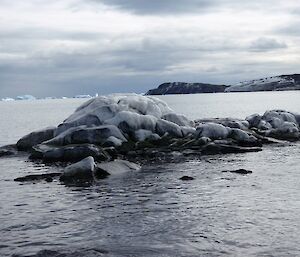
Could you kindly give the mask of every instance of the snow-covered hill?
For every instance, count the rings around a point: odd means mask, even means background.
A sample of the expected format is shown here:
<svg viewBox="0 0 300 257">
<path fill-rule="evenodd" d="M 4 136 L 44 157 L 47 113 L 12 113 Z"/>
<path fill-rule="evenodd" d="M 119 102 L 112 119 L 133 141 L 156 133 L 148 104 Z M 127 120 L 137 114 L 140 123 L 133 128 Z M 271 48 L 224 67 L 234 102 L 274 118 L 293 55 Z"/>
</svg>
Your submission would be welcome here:
<svg viewBox="0 0 300 257">
<path fill-rule="evenodd" d="M 300 90 L 300 74 L 295 74 L 291 75 L 284 75 L 265 78 L 261 79 L 242 82 L 239 83 L 235 85 L 233 85 L 225 89 L 225 92 L 243 92 L 264 91 L 274 91 L 295 90 Z"/>
</svg>

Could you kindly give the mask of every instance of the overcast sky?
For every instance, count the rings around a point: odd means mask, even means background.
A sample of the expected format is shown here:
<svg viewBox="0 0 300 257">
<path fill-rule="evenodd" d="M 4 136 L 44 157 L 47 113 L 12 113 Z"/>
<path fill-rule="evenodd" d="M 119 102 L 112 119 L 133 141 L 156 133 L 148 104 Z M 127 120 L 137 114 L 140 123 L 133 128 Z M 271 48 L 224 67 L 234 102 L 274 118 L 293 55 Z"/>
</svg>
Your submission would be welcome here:
<svg viewBox="0 0 300 257">
<path fill-rule="evenodd" d="M 249 79 L 282 74 L 300 73 L 300 0 L 254 0 L 250 1 L 234 0 L 53 0 L 0 0 L 0 97 L 30 94 L 37 96 L 72 96 L 78 94 L 105 94 L 113 92 L 144 92 L 166 81 L 178 81 L 220 83 L 230 84 Z"/>
</svg>

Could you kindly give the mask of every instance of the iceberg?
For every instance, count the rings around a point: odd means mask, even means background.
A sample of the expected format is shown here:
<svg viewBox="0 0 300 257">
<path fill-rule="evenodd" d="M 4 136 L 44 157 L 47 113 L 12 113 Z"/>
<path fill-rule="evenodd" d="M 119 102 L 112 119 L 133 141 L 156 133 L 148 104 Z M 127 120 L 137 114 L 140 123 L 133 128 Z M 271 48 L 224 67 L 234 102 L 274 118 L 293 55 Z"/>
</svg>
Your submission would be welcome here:
<svg viewBox="0 0 300 257">
<path fill-rule="evenodd" d="M 36 100 L 36 98 L 34 96 L 30 95 L 25 95 L 21 96 L 18 96 L 17 95 L 16 100 Z"/>
<path fill-rule="evenodd" d="M 1 101 L 6 101 L 4 102 L 10 101 L 14 101 L 15 99 L 8 97 L 4 97 L 6 98 L 2 98 Z"/>
</svg>

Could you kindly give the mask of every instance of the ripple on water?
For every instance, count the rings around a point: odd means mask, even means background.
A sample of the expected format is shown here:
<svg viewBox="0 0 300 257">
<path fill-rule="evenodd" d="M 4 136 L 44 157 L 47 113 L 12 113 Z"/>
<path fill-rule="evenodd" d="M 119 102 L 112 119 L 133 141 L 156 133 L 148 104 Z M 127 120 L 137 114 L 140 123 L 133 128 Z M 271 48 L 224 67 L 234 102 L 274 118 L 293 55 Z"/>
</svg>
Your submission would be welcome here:
<svg viewBox="0 0 300 257">
<path fill-rule="evenodd" d="M 105 249 L 104 256 L 221 256 L 234 254 L 238 256 L 259 256 L 263 255 L 282 256 L 296 256 L 300 254 L 299 240 L 300 236 L 300 219 L 298 214 L 300 210 L 299 182 L 300 178 L 298 157 L 299 153 L 299 143 L 283 148 L 265 147 L 264 152 L 243 154 L 206 157 L 179 163 L 160 164 L 145 166 L 142 171 L 119 179 L 108 179 L 89 187 L 65 187 L 57 181 L 50 183 L 16 183 L 12 179 L 33 172 L 52 172 L 58 168 L 25 162 L 25 158 L 11 159 L 0 159 L 0 165 L 6 169 L 2 174 L 0 191 L 1 195 L 0 216 L 1 240 L 0 250 L 1 256 L 9 256 L 13 253 L 30 255 L 44 249 L 50 249 L 61 252 L 67 252 L 94 248 Z M 221 171 L 242 168 L 252 170 L 253 174 L 243 175 Z M 184 174 L 196 178 L 187 182 L 178 179 Z"/>
</svg>

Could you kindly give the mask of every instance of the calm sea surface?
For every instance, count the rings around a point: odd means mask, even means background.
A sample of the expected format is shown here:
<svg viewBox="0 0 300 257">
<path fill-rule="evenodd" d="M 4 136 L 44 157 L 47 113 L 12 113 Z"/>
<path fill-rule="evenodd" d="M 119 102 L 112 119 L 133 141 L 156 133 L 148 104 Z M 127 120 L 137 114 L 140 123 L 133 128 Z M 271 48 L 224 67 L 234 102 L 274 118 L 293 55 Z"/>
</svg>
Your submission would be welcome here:
<svg viewBox="0 0 300 257">
<path fill-rule="evenodd" d="M 0 158 L 0 257 L 15 254 L 22 256 L 32 255 L 43 249 L 48 249 L 63 252 L 95 249 L 98 253 L 103 252 L 103 256 L 173 256 L 300 256 L 300 144 L 294 143 L 288 146 L 266 146 L 262 152 L 254 153 L 204 157 L 175 163 L 147 165 L 140 172 L 117 178 L 104 180 L 100 183 L 91 187 L 82 188 L 65 186 L 56 181 L 49 183 L 43 182 L 34 184 L 13 182 L 14 178 L 34 173 L 53 172 L 60 168 L 29 162 L 26 157 Z M 234 117 L 243 118 L 254 113 L 262 113 L 268 109 L 283 109 L 300 112 L 300 91 L 296 92 L 274 92 L 161 96 L 174 110 L 184 114 L 193 119 L 205 117 Z M 75 110 L 85 99 L 66 99 L 10 102 L 0 102 L 0 145 L 15 143 L 22 136 L 34 130 L 59 123 Z M 253 173 L 246 176 L 221 172 L 225 170 L 239 168 L 251 169 Z M 184 175 L 192 176 L 196 179 L 187 183 L 178 179 Z"/>
</svg>

